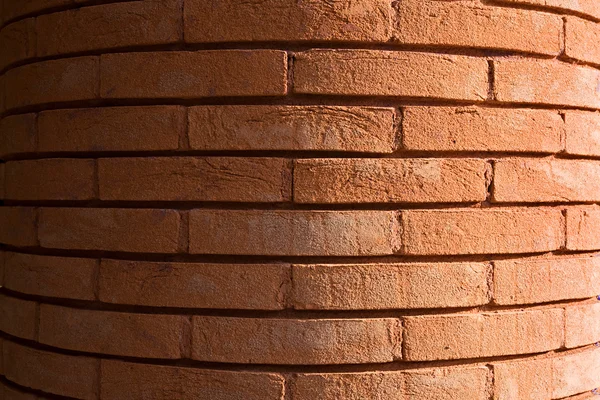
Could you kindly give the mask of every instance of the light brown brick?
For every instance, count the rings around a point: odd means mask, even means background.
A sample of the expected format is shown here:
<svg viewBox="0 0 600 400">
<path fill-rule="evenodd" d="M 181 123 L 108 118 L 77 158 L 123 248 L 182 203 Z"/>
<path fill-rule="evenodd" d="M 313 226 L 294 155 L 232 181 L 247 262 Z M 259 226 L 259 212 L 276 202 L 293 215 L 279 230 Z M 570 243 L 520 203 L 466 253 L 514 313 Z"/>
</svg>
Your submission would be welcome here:
<svg viewBox="0 0 600 400">
<path fill-rule="evenodd" d="M 402 220 L 403 232 L 402 241 L 404 253 L 414 255 L 473 254 L 492 254 L 546 252 L 560 249 L 564 242 L 563 219 L 560 210 L 547 208 L 535 209 L 467 209 L 445 210 L 410 210 L 402 212 Z"/>
<path fill-rule="evenodd" d="M 582 209 L 572 208 L 567 210 L 567 233 L 566 248 L 569 250 L 591 250 L 600 249 L 600 237 L 598 234 L 598 228 L 600 225 L 600 209 L 596 208 L 584 208 Z"/>
<path fill-rule="evenodd" d="M 600 349 L 594 347 L 592 350 L 564 356 L 553 360 L 553 398 L 557 399 L 577 394 L 595 389 L 598 385 L 598 371 L 600 371 Z"/>
<path fill-rule="evenodd" d="M 28 153 L 36 151 L 36 114 L 21 114 L 3 118 L 0 122 L 0 158 L 4 158 L 8 155 L 19 153 Z"/>
<path fill-rule="evenodd" d="M 565 307 L 565 347 L 570 348 L 579 347 L 598 342 L 600 342 L 600 324 L 597 322 L 600 321 L 600 303 L 599 302 L 578 306 L 569 306 Z"/>
<path fill-rule="evenodd" d="M 100 196 L 101 200 L 186 201 L 258 202 L 283 202 L 291 200 L 291 162 L 285 159 L 273 158 L 211 157 L 147 157 L 145 158 L 108 158 L 98 160 Z"/>
<path fill-rule="evenodd" d="M 494 383 L 494 399 L 501 400 L 527 399 L 534 400 L 546 400 L 552 398 L 553 383 L 552 380 L 552 359 L 536 359 L 534 360 L 501 362 L 497 363 L 493 363 Z"/>
<path fill-rule="evenodd" d="M 199 150 L 255 150 L 342 151 L 377 153 L 391 153 L 395 148 L 396 135 L 395 122 L 395 113 L 392 108 L 372 107 L 308 106 L 201 106 L 189 108 L 189 132 L 191 148 Z"/>
<path fill-rule="evenodd" d="M 449 55 L 437 55 L 425 53 L 366 50 L 312 50 L 304 52 L 296 53 L 294 67 L 294 91 L 298 93 L 318 95 L 345 95 L 411 97 L 420 97 L 478 101 L 487 99 L 488 85 L 488 65 L 486 60 L 479 58 Z"/>
<path fill-rule="evenodd" d="M 403 108 L 402 133 L 402 147 L 408 150 L 435 151 L 471 151 L 556 153 L 562 149 L 561 136 L 564 131 L 564 124 L 559 114 L 553 111 L 526 109 L 512 109 L 473 107 L 439 107 L 419 106 Z"/>
<path fill-rule="evenodd" d="M 102 260 L 99 279 L 99 296 L 101 301 L 110 303 L 168 307 L 182 307 L 220 309 L 248 309 L 275 310 L 285 308 L 284 288 L 289 284 L 289 265 L 283 264 L 210 264 L 188 263 L 145 262 Z"/>
<path fill-rule="evenodd" d="M 600 113 L 569 111 L 565 112 L 566 130 L 566 152 L 570 154 L 581 155 L 596 156 L 600 155 Z"/>
<path fill-rule="evenodd" d="M 598 4 L 597 0 L 493 0 L 494 2 L 501 3 L 505 3 L 511 5 L 529 5 L 547 9 L 548 11 L 561 12 L 574 12 L 587 15 L 588 16 L 600 20 L 600 4 Z"/>
<path fill-rule="evenodd" d="M 407 309 L 455 307 L 474 307 L 488 303 L 487 279 L 490 267 L 483 263 L 412 263 L 408 264 L 305 265 L 293 265 L 293 288 L 292 303 L 295 309 L 330 309 L 349 310 L 372 309 Z"/>
<path fill-rule="evenodd" d="M 189 322 L 187 317 L 183 316 L 156 314 L 139 314 L 79 309 L 42 304 L 40 312 L 39 341 L 44 344 L 64 349 L 93 353 L 148 358 L 176 359 L 181 358 L 185 339 L 184 331 Z"/>
<path fill-rule="evenodd" d="M 565 56 L 578 60 L 591 63 L 600 64 L 600 49 L 598 45 L 600 41 L 600 23 L 588 21 L 575 17 L 567 17 L 566 22 Z"/>
<path fill-rule="evenodd" d="M 15 22 L 4 27 L 0 31 L 0 47 L 4 50 L 0 54 L 0 69 L 4 69 L 10 65 L 27 59 L 35 57 L 36 53 L 35 44 L 36 39 L 35 32 L 35 18 L 29 18 Z"/>
<path fill-rule="evenodd" d="M 95 278 L 98 261 L 94 259 L 55 257 L 13 253 L 5 253 L 5 287 L 10 290 L 31 295 L 60 298 L 65 298 L 83 300 L 94 300 Z"/>
<path fill-rule="evenodd" d="M 104 209 L 82 208 L 45 208 L 40 210 L 39 229 L 40 243 L 42 247 L 52 248 L 130 252 L 173 253 L 178 251 L 178 244 L 180 220 L 179 214 L 173 210 L 145 209 Z"/>
<path fill-rule="evenodd" d="M 391 362 L 400 356 L 400 320 L 389 318 L 352 319 L 318 319 L 312 320 L 251 318 L 205 317 L 194 317 L 192 325 L 192 358 L 201 361 L 260 364 L 293 364 L 302 365 L 325 364 L 351 364 Z"/>
<path fill-rule="evenodd" d="M 294 201 L 300 203 L 431 203 L 472 202 L 485 201 L 487 194 L 486 171 L 488 166 L 485 160 L 469 159 L 423 159 L 305 159 L 296 161 L 294 169 Z"/>
<path fill-rule="evenodd" d="M 13 336 L 24 339 L 33 340 L 37 339 L 37 303 L 8 296 L 4 294 L 0 294 L 0 331 Z"/>
<path fill-rule="evenodd" d="M 190 212 L 190 253 L 198 254 L 283 255 L 287 256 L 302 255 L 320 255 L 324 256 L 343 255 L 349 256 L 393 254 L 399 248 L 399 237 L 397 216 L 394 212 L 380 211 L 328 211 L 210 210 L 201 209 Z"/>
<path fill-rule="evenodd" d="M 547 309 L 510 312 L 405 317 L 404 322 L 404 344 L 406 360 L 418 361 L 461 359 L 539 353 L 560 348 L 563 342 L 563 309 Z"/>
<path fill-rule="evenodd" d="M 287 56 L 285 52 L 272 50 L 221 50 L 215 51 L 181 52 L 155 52 L 108 54 L 101 55 L 101 98 L 190 98 L 244 96 L 281 96 L 287 93 Z M 147 81 L 157 82 L 148 86 Z"/>
<path fill-rule="evenodd" d="M 221 400 L 234 400 L 242 398 L 246 400 L 284 400 L 284 380 L 281 375 L 274 373 L 230 371 L 138 364 L 109 360 L 102 360 L 101 369 L 102 373 L 101 384 L 101 392 L 104 398 L 116 400 L 159 400 L 169 398 L 176 398 L 180 400 L 196 400 L 200 399 Z"/>
<path fill-rule="evenodd" d="M 25 247 L 34 246 L 37 244 L 36 223 L 36 219 L 37 209 L 26 207 L 0 207 L 0 243 L 14 246 Z"/>
</svg>

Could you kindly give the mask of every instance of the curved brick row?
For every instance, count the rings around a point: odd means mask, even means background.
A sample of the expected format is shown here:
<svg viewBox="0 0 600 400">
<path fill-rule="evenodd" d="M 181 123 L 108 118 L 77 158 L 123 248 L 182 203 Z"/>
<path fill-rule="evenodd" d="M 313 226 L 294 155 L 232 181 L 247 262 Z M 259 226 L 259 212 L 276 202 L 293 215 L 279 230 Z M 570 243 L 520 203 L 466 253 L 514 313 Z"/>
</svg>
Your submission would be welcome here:
<svg viewBox="0 0 600 400">
<path fill-rule="evenodd" d="M 540 9 L 544 9 L 548 11 L 562 12 L 569 11 L 581 14 L 596 20 L 600 20 L 600 5 L 594 0 L 512 0 L 491 0 L 492 3 L 503 4 L 507 6 L 534 6 Z"/>
</svg>

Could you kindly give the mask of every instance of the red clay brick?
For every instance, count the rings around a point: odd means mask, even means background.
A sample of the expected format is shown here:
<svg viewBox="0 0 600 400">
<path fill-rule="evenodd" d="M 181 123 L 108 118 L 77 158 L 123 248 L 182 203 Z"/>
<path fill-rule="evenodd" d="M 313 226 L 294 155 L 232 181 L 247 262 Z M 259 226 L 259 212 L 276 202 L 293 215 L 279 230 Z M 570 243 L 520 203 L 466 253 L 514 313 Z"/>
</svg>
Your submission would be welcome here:
<svg viewBox="0 0 600 400">
<path fill-rule="evenodd" d="M 594 347 L 593 350 L 565 356 L 553 360 L 553 398 L 558 399 L 567 396 L 577 394 L 595 389 L 598 385 L 598 371 L 600 371 L 600 349 Z"/>
<path fill-rule="evenodd" d="M 185 331 L 189 322 L 186 316 L 141 314 L 78 309 L 42 304 L 40 314 L 39 341 L 44 344 L 70 350 L 113 355 L 149 358 L 176 359 L 181 358 L 185 339 Z"/>
<path fill-rule="evenodd" d="M 562 150 L 561 137 L 564 131 L 564 124 L 559 114 L 553 111 L 526 109 L 501 109 L 477 107 L 439 107 L 419 106 L 403 108 L 402 133 L 402 148 L 409 150 L 436 151 L 466 151 L 555 153 Z M 494 134 L 490 135 L 491 130 Z"/>
<path fill-rule="evenodd" d="M 487 281 L 489 266 L 483 263 L 411 263 L 407 264 L 306 265 L 293 265 L 293 285 L 292 303 L 295 309 L 324 309 L 347 310 L 370 309 L 410 309 L 445 307 L 474 307 L 489 303 Z"/>
<path fill-rule="evenodd" d="M 569 306 L 565 307 L 565 346 L 568 348 L 578 347 L 598 342 L 600 341 L 600 325 L 596 322 L 600 320 L 600 303 L 594 303 L 580 306 Z"/>
<path fill-rule="evenodd" d="M 94 259 L 90 259 L 42 256 L 16 253 L 5 253 L 5 287 L 10 290 L 22 293 L 39 296 L 85 300 L 95 300 L 95 279 L 98 261 Z"/>
<path fill-rule="evenodd" d="M 191 148 L 201 150 L 286 150 L 343 151 L 377 153 L 391 153 L 395 150 L 396 131 L 394 127 L 395 113 L 393 108 L 371 107 L 308 106 L 201 106 L 189 108 L 189 132 Z"/>
<path fill-rule="evenodd" d="M 577 209 L 567 209 L 567 231 L 566 248 L 569 250 L 591 250 L 600 249 L 600 237 L 598 234 L 598 226 L 600 226 L 600 209 L 596 208 Z"/>
<path fill-rule="evenodd" d="M 509 59 L 494 61 L 495 71 L 495 91 L 498 100 L 504 102 L 543 104 L 548 104 L 583 107 L 600 108 L 600 92 L 598 88 L 600 81 L 600 70 L 553 60 Z"/>
<path fill-rule="evenodd" d="M 66 355 L 33 349 L 12 342 L 4 341 L 4 360 L 7 379 L 17 384 L 57 395 L 73 397 L 79 399 L 93 400 L 97 399 L 97 374 L 99 361 L 88 357 Z"/>
<path fill-rule="evenodd" d="M 36 222 L 36 218 L 37 210 L 33 208 L 23 207 L 0 207 L 0 243 L 15 246 L 25 247 L 37 245 Z"/>
<path fill-rule="evenodd" d="M 13 386 L 9 386 L 6 382 L 0 382 L 0 399 L 21 400 L 47 400 L 29 392 L 24 392 L 17 389 Z"/>
<path fill-rule="evenodd" d="M 479 58 L 450 55 L 438 55 L 425 53 L 366 50 L 312 50 L 304 52 L 296 53 L 294 67 L 294 91 L 298 93 L 318 95 L 345 95 L 411 97 L 423 97 L 478 101 L 487 99 L 488 87 L 488 65 L 486 60 Z"/>
<path fill-rule="evenodd" d="M 485 201 L 487 194 L 486 170 L 487 166 L 486 160 L 468 159 L 424 159 L 308 159 L 295 161 L 294 174 L 294 201 L 300 203 L 429 203 L 472 202 Z"/>
<path fill-rule="evenodd" d="M 325 364 L 353 364 L 390 362 L 400 357 L 400 320 L 389 318 L 352 319 L 318 319 L 312 320 L 248 318 L 208 317 L 194 317 L 192 324 L 192 359 L 203 361 L 258 364 L 293 364 L 302 365 Z"/>
<path fill-rule="evenodd" d="M 494 383 L 494 400 L 501 400 L 528 399 L 533 400 L 546 400 L 552 398 L 553 383 L 552 380 L 552 359 L 535 359 L 537 360 L 515 361 L 493 363 Z"/>
<path fill-rule="evenodd" d="M 327 211 L 213 210 L 198 209 L 190 213 L 190 252 L 194 254 L 285 255 L 320 255 L 324 256 L 339 255 L 353 256 L 368 255 L 391 255 L 399 248 L 399 239 L 397 215 L 393 212 L 381 211 Z"/>
<path fill-rule="evenodd" d="M 404 344 L 406 361 L 444 360 L 501 356 L 544 352 L 560 348 L 563 342 L 563 309 L 548 309 L 543 310 L 491 313 L 404 317 Z"/>
<path fill-rule="evenodd" d="M 287 56 L 285 52 L 272 50 L 221 50 L 215 51 L 181 52 L 155 52 L 108 54 L 101 55 L 101 98 L 188 98 L 242 96 L 281 96 L 287 93 Z M 156 84 L 148 85 L 149 81 Z"/>
<path fill-rule="evenodd" d="M 19 161 L 6 163 L 6 198 L 14 200 L 89 200 L 95 198 L 95 161 L 82 159 L 45 159 L 43 160 Z"/>
<path fill-rule="evenodd" d="M 83 57 L 44 61 L 19 67 L 8 71 L 5 76 L 5 105 L 6 109 L 29 106 L 46 103 L 66 102 L 82 100 L 90 100 L 98 98 L 99 57 Z"/>
<path fill-rule="evenodd" d="M 580 13 L 596 19 L 600 20 L 600 4 L 598 4 L 597 0 L 493 0 L 494 2 L 501 3 L 506 3 L 512 5 L 530 5 L 545 8 L 549 11 L 561 12 L 570 11 Z"/>
<path fill-rule="evenodd" d="M 100 196 L 101 200 L 184 201 L 263 202 L 283 202 L 291 200 L 291 162 L 284 159 L 272 158 L 210 157 L 147 157 L 145 158 L 108 158 L 98 160 Z"/>
<path fill-rule="evenodd" d="M 46 111 L 39 114 L 39 151 L 44 152 L 109 151 L 145 151 L 174 150 L 178 149 L 179 136 L 185 129 L 185 108 L 176 106 L 136 106 L 131 107 L 115 107 Z"/>
<path fill-rule="evenodd" d="M 594 156 L 600 156 L 600 113 L 568 111 L 565 113 L 566 129 L 566 152 L 570 154 Z"/>
<path fill-rule="evenodd" d="M 0 293 L 0 331 L 13 336 L 24 339 L 33 340 L 37 339 L 37 303 L 12 297 Z"/>
<path fill-rule="evenodd" d="M 600 24 L 575 17 L 567 17 L 566 22 L 565 56 L 578 60 L 591 63 L 600 64 L 600 47 L 597 45 L 600 41 Z"/>
<path fill-rule="evenodd" d="M 537 209 L 505 208 L 507 209 L 468 209 L 446 210 L 410 210 L 402 212 L 402 220 L 403 232 L 402 241 L 404 253 L 414 255 L 473 254 L 529 253 L 559 250 L 564 243 L 563 220 L 560 210 L 547 208 Z"/>
<path fill-rule="evenodd" d="M 27 153 L 36 151 L 36 114 L 22 114 L 20 115 L 10 116 L 5 118 L 0 121 L 0 158 L 4 158 L 8 155 L 19 153 Z"/>
<path fill-rule="evenodd" d="M 168 307 L 183 307 L 221 309 L 247 309 L 276 310 L 285 308 L 284 288 L 289 284 L 289 265 L 283 264 L 216 264 L 149 262 L 137 262 L 110 260 L 102 260 L 99 279 L 99 297 L 101 301 L 110 303 Z"/>
<path fill-rule="evenodd" d="M 600 257 L 570 257 L 564 258 L 533 260 L 512 260 L 494 261 L 494 302 L 500 305 L 527 304 L 540 303 L 573 299 L 589 298 L 600 294 Z"/>
<path fill-rule="evenodd" d="M 533 11 L 484 6 L 475 2 L 455 1 L 438 1 L 402 0 L 397 4 L 398 18 L 397 29 L 394 35 L 394 40 L 401 43 L 417 45 L 431 45 L 512 50 L 553 55 L 558 55 L 561 51 L 563 22 L 560 16 Z"/>
<path fill-rule="evenodd" d="M 37 45 L 37 54 L 41 57 L 95 50 L 119 48 L 130 46 L 144 46 L 177 43 L 182 35 L 182 0 L 144 0 L 93 6 L 72 10 L 43 15 L 36 19 Z"/>
<path fill-rule="evenodd" d="M 16 62 L 35 57 L 36 53 L 35 44 L 36 40 L 35 31 L 35 18 L 29 18 L 8 25 L 0 30 L 0 46 L 3 50 L 0 56 L 0 69 L 3 69 Z"/>
<path fill-rule="evenodd" d="M 178 244 L 180 217 L 176 211 L 172 210 L 146 209 L 104 209 L 82 208 L 44 208 L 40 210 L 39 231 L 40 243 L 42 247 L 51 248 L 116 251 L 127 252 L 173 253 L 178 251 Z"/>
<path fill-rule="evenodd" d="M 110 360 L 102 360 L 101 369 L 101 392 L 103 398 L 117 400 L 160 400 L 170 398 L 175 398 L 181 400 L 196 400 L 200 399 L 221 400 L 234 400 L 242 398 L 246 400 L 284 400 L 284 380 L 281 375 L 273 373 L 214 370 L 128 363 Z"/>
</svg>

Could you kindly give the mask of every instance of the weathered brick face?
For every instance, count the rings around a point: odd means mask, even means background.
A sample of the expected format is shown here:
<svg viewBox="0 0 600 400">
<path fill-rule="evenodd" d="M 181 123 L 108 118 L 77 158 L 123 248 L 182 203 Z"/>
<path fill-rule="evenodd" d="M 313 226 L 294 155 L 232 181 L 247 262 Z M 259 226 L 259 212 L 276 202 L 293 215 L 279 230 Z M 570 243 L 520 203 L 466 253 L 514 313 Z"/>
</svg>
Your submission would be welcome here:
<svg viewBox="0 0 600 400">
<path fill-rule="evenodd" d="M 600 148 L 600 0 L 26 0 L 0 0 L 0 399 L 171 400 L 590 400 L 600 383 Z"/>
</svg>

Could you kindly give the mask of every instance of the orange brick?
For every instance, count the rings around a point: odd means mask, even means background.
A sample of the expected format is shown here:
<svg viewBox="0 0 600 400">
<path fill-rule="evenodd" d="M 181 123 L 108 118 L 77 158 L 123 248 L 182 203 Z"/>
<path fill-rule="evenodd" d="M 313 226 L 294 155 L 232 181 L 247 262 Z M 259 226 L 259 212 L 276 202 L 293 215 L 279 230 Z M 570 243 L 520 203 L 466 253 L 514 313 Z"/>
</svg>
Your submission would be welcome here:
<svg viewBox="0 0 600 400">
<path fill-rule="evenodd" d="M 19 153 L 28 153 L 36 151 L 36 114 L 22 114 L 3 118 L 0 122 L 0 158 L 4 158 L 8 155 Z"/>
<path fill-rule="evenodd" d="M 566 152 L 572 154 L 579 155 L 600 156 L 600 113 L 568 111 L 565 113 L 566 129 Z"/>
<path fill-rule="evenodd" d="M 596 0 L 523 0 L 493 0 L 494 2 L 501 3 L 506 3 L 512 5 L 530 5 L 548 9 L 548 11 L 570 12 L 574 12 L 587 15 L 588 16 L 600 20 L 600 5 Z"/>
<path fill-rule="evenodd" d="M 167 398 L 176 398 L 180 400 L 196 400 L 200 399 L 221 400 L 230 400 L 242 398 L 246 400 L 284 400 L 284 380 L 281 375 L 274 373 L 214 370 L 128 363 L 110 360 L 102 360 L 101 369 L 102 373 L 101 382 L 101 391 L 103 398 L 118 400 L 159 400 Z"/>
<path fill-rule="evenodd" d="M 567 17 L 566 24 L 565 55 L 574 59 L 591 63 L 600 64 L 600 49 L 597 44 L 600 42 L 600 23 L 588 21 L 575 17 Z"/>
<path fill-rule="evenodd" d="M 39 160 L 8 162 L 6 166 L 6 198 L 16 200 L 89 200 L 95 198 L 95 161 L 82 159 L 45 159 Z"/>
<path fill-rule="evenodd" d="M 494 383 L 494 399 L 501 400 L 527 399 L 534 400 L 546 400 L 552 398 L 553 383 L 552 380 L 552 359 L 534 359 L 536 360 L 516 361 L 493 363 Z"/>
<path fill-rule="evenodd" d="M 600 257 L 569 257 L 563 258 L 536 260 L 512 260 L 494 261 L 494 302 L 500 305 L 527 304 L 540 303 L 573 299 L 589 298 L 600 294 Z"/>
<path fill-rule="evenodd" d="M 35 30 L 35 18 L 30 18 L 15 22 L 4 27 L 0 31 L 0 46 L 3 50 L 0 56 L 0 69 L 4 69 L 10 65 L 36 56 L 35 41 L 36 41 Z"/>
<path fill-rule="evenodd" d="M 464 359 L 546 352 L 561 347 L 563 342 L 563 309 L 546 309 L 511 312 L 422 316 L 408 317 L 404 318 L 404 343 L 406 360 L 413 361 Z"/>
<path fill-rule="evenodd" d="M 426 159 L 308 159 L 295 161 L 294 176 L 294 201 L 300 203 L 428 203 L 472 202 L 485 201 L 487 194 L 486 171 L 488 166 L 485 160 L 469 159 Z"/>
<path fill-rule="evenodd" d="M 402 220 L 403 232 L 402 241 L 404 253 L 414 255 L 527 253 L 559 250 L 564 243 L 563 220 L 560 210 L 547 208 L 539 209 L 514 209 L 468 209 L 446 210 L 410 210 L 402 212 Z"/>
<path fill-rule="evenodd" d="M 372 309 L 409 309 L 448 307 L 474 307 L 488 303 L 487 279 L 489 271 L 488 265 L 481 263 L 412 263 L 406 264 L 310 265 L 293 265 L 293 288 L 292 303 L 295 309 L 330 309 L 349 310 Z"/>
<path fill-rule="evenodd" d="M 83 100 L 90 100 L 98 98 L 99 58 L 90 56 L 46 61 L 30 64 L 9 70 L 5 75 L 5 107 L 9 109 L 47 103 L 53 103 Z"/>
<path fill-rule="evenodd" d="M 600 249 L 600 237 L 598 234 L 598 226 L 600 226 L 600 209 L 596 208 L 592 208 L 578 209 L 575 208 L 567 210 L 567 233 L 566 248 L 569 250 L 591 250 Z"/>
<path fill-rule="evenodd" d="M 569 306 L 565 307 L 565 346 L 568 348 L 578 347 L 598 342 L 600 342 L 600 324 L 597 322 L 600 321 L 600 303 L 592 303 L 592 304 L 577 306 Z"/>
<path fill-rule="evenodd" d="M 600 371 L 600 349 L 594 348 L 592 350 L 564 356 L 553 360 L 553 398 L 557 399 L 595 389 L 598 385 L 598 371 Z"/>
<path fill-rule="evenodd" d="M 135 262 L 111 260 L 102 260 L 99 279 L 99 297 L 102 302 L 148 306 L 223 309 L 247 309 L 276 310 L 285 308 L 284 288 L 289 284 L 289 265 L 283 264 L 222 264 Z"/>
<path fill-rule="evenodd" d="M 15 246 L 25 247 L 37 245 L 36 220 L 37 209 L 32 208 L 22 207 L 0 207 L 0 243 Z"/>
<path fill-rule="evenodd" d="M 51 305 L 42 304 L 40 312 L 39 341 L 44 344 L 64 349 L 86 352 L 123 356 L 151 358 L 176 359 L 181 358 L 185 339 L 185 331 L 189 322 L 187 317 L 161 314 L 137 314 L 68 308 Z"/>
<path fill-rule="evenodd" d="M 559 114 L 553 111 L 526 109 L 512 109 L 473 107 L 437 107 L 419 106 L 403 108 L 402 133 L 402 148 L 409 150 L 436 151 L 466 151 L 555 153 L 562 150 L 561 137 L 564 131 L 564 124 Z"/>
<path fill-rule="evenodd" d="M 108 54 L 101 55 L 101 98 L 184 98 L 246 96 L 281 96 L 287 93 L 287 56 L 285 52 L 272 50 L 221 50 L 215 51 L 181 52 L 155 52 Z M 149 81 L 157 84 L 148 85 Z"/>
<path fill-rule="evenodd" d="M 5 260 L 5 287 L 10 290 L 22 293 L 39 296 L 85 300 L 95 300 L 95 279 L 98 261 L 94 259 L 90 259 L 41 256 L 15 253 L 6 253 Z"/>
<path fill-rule="evenodd" d="M 396 132 L 394 125 L 395 113 L 393 108 L 367 107 L 312 106 L 202 106 L 189 108 L 189 132 L 191 148 L 201 150 L 284 150 L 345 151 L 375 153 L 391 153 L 395 150 Z"/>
<path fill-rule="evenodd" d="M 33 340 L 37 339 L 37 321 L 38 317 L 37 310 L 37 303 L 12 297 L 0 293 L 0 331 L 13 336 L 24 339 Z"/>
<path fill-rule="evenodd" d="M 12 342 L 4 341 L 4 360 L 6 371 L 6 378 L 13 382 L 23 386 L 62 396 L 68 396 L 73 398 L 91 400 L 97 399 L 97 375 L 99 361 L 87 357 L 66 355 L 33 349 Z"/>
<path fill-rule="evenodd" d="M 420 97 L 481 101 L 487 99 L 488 87 L 488 65 L 486 60 L 479 58 L 449 55 L 438 55 L 425 53 L 364 50 L 312 50 L 304 52 L 296 53 L 294 67 L 294 91 L 298 93 L 318 95 L 348 95 L 371 96 Z"/>
<path fill-rule="evenodd" d="M 495 91 L 498 100 L 504 102 L 543 104 L 548 104 L 583 107 L 600 108 L 600 92 L 597 88 L 600 81 L 600 70 L 559 61 L 555 60 L 541 60 L 512 59 L 494 61 L 495 71 Z"/>
<path fill-rule="evenodd" d="M 258 364 L 293 364 L 302 365 L 325 364 L 353 364 L 390 362 L 400 357 L 400 324 L 397 319 L 387 318 L 353 319 L 319 319 L 311 320 L 251 318 L 205 317 L 194 317 L 192 335 L 192 358 L 201 361 Z"/>
<path fill-rule="evenodd" d="M 291 162 L 284 159 L 272 158 L 209 157 L 148 157 L 144 158 L 108 158 L 98 160 L 99 171 L 100 199 L 105 200 L 190 201 L 255 202 L 283 202 L 291 200 Z"/>
<path fill-rule="evenodd" d="M 302 255 L 320 255 L 324 256 L 341 255 L 353 256 L 368 255 L 391 255 L 398 249 L 399 239 L 397 215 L 393 212 L 381 211 L 328 211 L 210 210 L 201 209 L 190 212 L 190 253 L 198 254 L 283 255 L 287 256 Z"/>
<path fill-rule="evenodd" d="M 178 251 L 178 243 L 180 220 L 179 214 L 173 210 L 143 209 L 104 209 L 82 208 L 44 208 L 40 210 L 39 235 L 41 247 L 53 248 L 131 252 L 173 253 Z"/>
<path fill-rule="evenodd" d="M 115 107 L 46 111 L 39 114 L 39 151 L 44 152 L 109 151 L 145 151 L 174 150 L 178 149 L 179 136 L 185 129 L 185 108 L 176 106 L 135 106 L 131 107 Z"/>
</svg>

